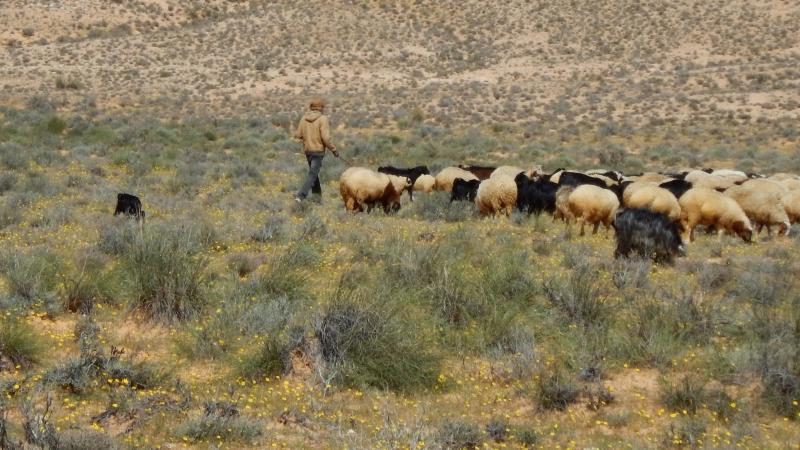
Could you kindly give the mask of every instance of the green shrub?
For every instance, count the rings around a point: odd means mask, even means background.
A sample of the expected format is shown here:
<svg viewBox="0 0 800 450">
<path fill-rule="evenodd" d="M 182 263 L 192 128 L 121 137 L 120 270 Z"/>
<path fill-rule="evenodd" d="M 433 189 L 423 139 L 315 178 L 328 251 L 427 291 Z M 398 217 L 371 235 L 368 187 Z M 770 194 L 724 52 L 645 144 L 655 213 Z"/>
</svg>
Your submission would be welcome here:
<svg viewBox="0 0 800 450">
<path fill-rule="evenodd" d="M 403 216 L 414 214 L 423 219 L 429 221 L 462 222 L 476 215 L 476 208 L 474 203 L 465 201 L 450 202 L 449 193 L 436 191 L 431 193 L 416 193 L 413 205 L 408 205 L 401 214 Z"/>
<path fill-rule="evenodd" d="M 39 356 L 44 349 L 41 341 L 28 325 L 20 320 L 4 314 L 0 314 L 0 356 L 10 359 L 14 364 L 29 365 L 34 362 L 38 361 Z"/>
<path fill-rule="evenodd" d="M 764 375 L 762 379 L 763 390 L 761 395 L 764 402 L 774 411 L 781 416 L 794 420 L 800 420 L 800 378 L 797 374 L 785 369 L 773 369 Z"/>
<path fill-rule="evenodd" d="M 735 402 L 733 398 L 721 389 L 715 389 L 706 393 L 706 399 L 709 410 L 719 419 L 727 420 L 733 417 L 740 410 L 740 406 Z"/>
<path fill-rule="evenodd" d="M 587 264 L 580 264 L 571 271 L 566 279 L 560 278 L 552 278 L 544 284 L 545 293 L 550 302 L 571 321 L 583 325 L 606 325 L 610 319 L 611 313 L 606 297 L 599 291 L 599 274 L 598 269 Z"/>
<path fill-rule="evenodd" d="M 435 433 L 434 440 L 441 448 L 450 450 L 473 449 L 478 448 L 481 444 L 483 440 L 482 434 L 476 425 L 466 422 L 455 420 L 448 420 L 441 424 Z"/>
<path fill-rule="evenodd" d="M 669 411 L 681 413 L 696 414 L 699 407 L 705 403 L 706 399 L 705 384 L 689 376 L 684 376 L 680 381 L 674 384 L 666 381 L 662 382 L 661 401 Z"/>
<path fill-rule="evenodd" d="M 489 438 L 490 439 L 496 442 L 505 442 L 508 438 L 509 429 L 509 425 L 507 421 L 503 419 L 494 419 L 487 424 L 486 429 L 486 433 Z"/>
<path fill-rule="evenodd" d="M 271 242 L 280 240 L 285 234 L 285 217 L 278 215 L 270 215 L 266 220 L 264 224 L 251 235 L 251 239 L 257 242 Z"/>
<path fill-rule="evenodd" d="M 149 229 L 134 239 L 134 244 L 124 256 L 125 269 L 129 279 L 129 289 L 132 308 L 141 311 L 154 320 L 165 322 L 185 321 L 195 316 L 205 304 L 205 286 L 204 271 L 207 260 L 198 254 L 192 230 L 164 227 Z"/>
<path fill-rule="evenodd" d="M 57 286 L 58 279 L 57 274 L 61 264 L 57 256 L 46 251 L 37 250 L 26 253 L 15 253 L 8 258 L 3 265 L 3 271 L 8 282 L 9 293 L 22 299 L 29 304 L 39 300 L 49 301 L 53 299 Z"/>
<path fill-rule="evenodd" d="M 626 316 L 618 321 L 621 326 L 611 333 L 612 350 L 619 358 L 628 363 L 660 367 L 672 365 L 672 358 L 683 348 L 682 332 L 677 325 L 676 311 L 663 301 L 647 298 L 643 299 L 637 298 L 632 301 L 625 310 Z"/>
<path fill-rule="evenodd" d="M 523 428 L 516 431 L 516 439 L 523 447 L 528 448 L 532 448 L 539 444 L 541 439 L 541 433 L 531 428 Z"/>
<path fill-rule="evenodd" d="M 557 369 L 541 373 L 535 384 L 535 396 L 539 406 L 546 410 L 557 410 L 561 411 L 566 410 L 569 405 L 578 399 L 580 391 L 576 383 L 562 370 Z"/>
<path fill-rule="evenodd" d="M 53 116 L 46 122 L 46 129 L 51 133 L 55 134 L 59 134 L 63 132 L 67 128 L 67 124 L 64 120 L 57 116 Z"/>
<path fill-rule="evenodd" d="M 400 391 L 405 391 L 432 385 L 438 376 L 442 358 L 436 353 L 432 325 L 401 300 L 391 299 L 389 292 L 357 291 L 344 291 L 340 289 L 336 293 L 314 325 L 315 336 L 318 340 L 322 358 L 338 380 L 347 385 L 370 386 Z"/>
<path fill-rule="evenodd" d="M 58 444 L 56 448 L 60 450 L 112 450 L 122 448 L 112 437 L 105 433 L 92 430 L 68 430 L 58 434 Z"/>
<path fill-rule="evenodd" d="M 263 434 L 263 424 L 259 421 L 240 416 L 237 406 L 226 402 L 207 402 L 202 416 L 189 420 L 179 427 L 177 434 L 194 441 L 215 440 L 219 439 L 227 441 L 248 442 Z"/>
<path fill-rule="evenodd" d="M 691 417 L 682 420 L 676 429 L 674 424 L 670 424 L 662 443 L 661 448 L 667 448 L 674 447 L 681 448 L 686 447 L 694 449 L 699 448 L 704 444 L 703 439 L 706 432 L 706 426 L 699 418 Z"/>
</svg>

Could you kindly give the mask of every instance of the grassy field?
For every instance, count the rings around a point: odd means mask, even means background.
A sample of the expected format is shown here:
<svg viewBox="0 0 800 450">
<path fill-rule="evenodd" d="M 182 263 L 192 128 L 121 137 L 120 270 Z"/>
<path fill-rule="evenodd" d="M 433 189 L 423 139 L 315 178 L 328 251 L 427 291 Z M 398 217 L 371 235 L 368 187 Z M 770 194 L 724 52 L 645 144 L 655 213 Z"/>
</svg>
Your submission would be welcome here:
<svg viewBox="0 0 800 450">
<path fill-rule="evenodd" d="M 661 448 L 665 447 L 790 448 L 799 444 L 800 393 L 797 233 L 748 245 L 729 237 L 702 236 L 673 267 L 613 259 L 613 234 L 582 237 L 546 216 L 479 219 L 471 204 L 449 204 L 445 194 L 419 194 L 395 216 L 346 214 L 338 196 L 337 179 L 345 165 L 333 158 L 324 164 L 322 202 L 293 203 L 305 163 L 286 131 L 268 117 L 192 118 L 176 122 L 135 115 L 60 113 L 41 105 L 38 109 L 3 109 L 0 115 L 0 392 L 0 446 L 25 445 L 55 448 L 266 448 L 555 448 Z M 427 163 L 433 169 L 459 162 L 543 163 L 546 168 L 611 166 L 631 169 L 718 165 L 765 171 L 798 169 L 796 140 L 774 137 L 776 124 L 714 129 L 712 125 L 641 127 L 605 133 L 578 127 L 558 138 L 511 125 L 446 129 L 422 117 L 383 128 L 340 128 L 336 137 L 344 155 L 362 165 Z M 146 226 L 112 216 L 117 191 L 141 195 L 147 215 Z"/>
<path fill-rule="evenodd" d="M 800 172 L 800 3 L 794 0 L 569 1 L 565 0 L 387 0 L 303 2 L 267 0 L 3 0 L 0 8 L 0 449 L 219 448 L 721 448 L 797 448 L 800 443 L 800 237 L 797 225 L 787 238 L 762 238 L 755 244 L 703 234 L 672 267 L 613 258 L 613 234 L 582 237 L 546 216 L 480 219 L 471 204 L 449 204 L 446 194 L 418 194 L 396 214 L 347 215 L 337 193 L 343 161 L 325 158 L 322 202 L 293 202 L 306 162 L 289 135 L 311 97 L 327 99 L 335 143 L 346 159 L 367 167 L 428 165 L 432 171 L 458 164 L 620 169 L 629 172 L 714 167 L 765 173 Z M 140 195 L 147 215 L 145 226 L 112 215 L 119 191 Z"/>
</svg>

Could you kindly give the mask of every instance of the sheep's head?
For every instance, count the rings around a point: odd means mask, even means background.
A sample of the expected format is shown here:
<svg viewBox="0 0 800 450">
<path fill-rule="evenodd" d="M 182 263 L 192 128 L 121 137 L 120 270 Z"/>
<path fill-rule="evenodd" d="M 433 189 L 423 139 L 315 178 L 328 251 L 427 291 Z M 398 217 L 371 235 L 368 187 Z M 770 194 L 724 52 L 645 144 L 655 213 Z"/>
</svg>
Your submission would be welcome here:
<svg viewBox="0 0 800 450">
<path fill-rule="evenodd" d="M 732 227 L 735 234 L 741 238 L 746 242 L 750 243 L 752 240 L 753 231 L 752 227 L 749 223 L 740 220 L 733 223 Z"/>
</svg>

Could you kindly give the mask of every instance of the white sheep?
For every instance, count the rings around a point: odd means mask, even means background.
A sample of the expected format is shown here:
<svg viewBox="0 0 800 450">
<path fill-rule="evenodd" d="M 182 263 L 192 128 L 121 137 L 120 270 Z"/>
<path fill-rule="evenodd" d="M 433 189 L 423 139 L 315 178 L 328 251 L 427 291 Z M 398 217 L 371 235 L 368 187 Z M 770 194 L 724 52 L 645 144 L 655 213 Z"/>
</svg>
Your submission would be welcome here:
<svg viewBox="0 0 800 450">
<path fill-rule="evenodd" d="M 500 213 L 510 216 L 516 204 L 517 194 L 517 187 L 513 177 L 507 176 L 493 176 L 488 179 L 481 182 L 478 188 L 475 199 L 475 203 L 479 211 L 483 215 L 496 215 Z"/>
<path fill-rule="evenodd" d="M 582 237 L 585 233 L 585 223 L 593 224 L 593 233 L 595 235 L 601 222 L 609 230 L 619 206 L 619 201 L 617 197 L 611 190 L 592 185 L 581 185 L 574 188 L 567 198 L 567 202 L 568 214 L 566 218 L 568 226 L 570 217 L 574 217 L 581 226 L 580 231 Z"/>
<path fill-rule="evenodd" d="M 457 167 L 448 167 L 442 170 L 435 176 L 435 189 L 448 192 L 452 191 L 453 182 L 457 178 L 461 178 L 466 181 L 473 180 L 478 180 L 478 177 L 470 172 Z"/>
<path fill-rule="evenodd" d="M 771 226 L 775 225 L 779 226 L 779 234 L 785 234 L 789 233 L 790 223 L 789 218 L 784 208 L 783 199 L 790 191 L 782 184 L 773 180 L 763 179 L 753 179 L 727 189 L 724 194 L 736 200 L 750 220 L 756 225 L 756 234 L 760 233 L 762 228 L 766 226 L 768 234 L 771 234 Z"/>
<path fill-rule="evenodd" d="M 494 177 L 505 176 L 509 177 L 513 180 L 518 174 L 523 173 L 530 178 L 532 178 L 541 172 L 542 170 L 541 166 L 535 166 L 529 169 L 523 169 L 519 167 L 513 166 L 499 166 L 491 173 L 490 178 Z"/>
<path fill-rule="evenodd" d="M 716 169 L 712 171 L 711 175 L 722 177 L 735 183 L 747 181 L 749 179 L 748 175 L 744 172 L 736 170 L 726 169 Z"/>
<path fill-rule="evenodd" d="M 686 175 L 684 179 L 692 184 L 692 186 L 697 188 L 720 189 L 726 189 L 731 187 L 735 184 L 734 180 L 722 176 L 711 174 L 701 170 L 692 170 Z"/>
<path fill-rule="evenodd" d="M 630 198 L 636 191 L 644 187 L 651 186 L 657 186 L 656 182 L 646 181 L 635 181 L 625 186 L 623 191 L 622 200 L 623 204 L 627 205 Z"/>
<path fill-rule="evenodd" d="M 641 175 L 637 176 L 632 176 L 624 177 L 623 181 L 646 182 L 654 183 L 659 184 L 665 181 L 669 180 L 670 177 L 666 175 L 654 172 L 646 172 Z"/>
<path fill-rule="evenodd" d="M 644 185 L 637 189 L 624 202 L 625 206 L 633 208 L 641 208 L 666 215 L 671 220 L 676 221 L 680 219 L 681 213 L 681 209 L 677 198 L 669 190 L 653 185 Z"/>
<path fill-rule="evenodd" d="M 782 199 L 785 211 L 788 217 L 791 224 L 794 224 L 800 221 L 800 190 L 790 190 Z"/>
<path fill-rule="evenodd" d="M 413 186 L 413 190 L 416 192 L 423 192 L 428 193 L 433 191 L 435 187 L 436 179 L 432 176 L 427 174 L 423 174 L 418 177 Z"/>
<path fill-rule="evenodd" d="M 376 172 L 366 168 L 354 167 L 344 171 L 340 178 L 340 193 L 348 211 L 353 212 L 363 211 L 365 205 L 369 213 L 376 203 L 380 203 L 386 213 L 398 210 L 400 206 L 400 199 L 403 192 L 412 186 L 410 179 Z"/>
<path fill-rule="evenodd" d="M 720 237 L 723 231 L 739 236 L 747 242 L 751 242 L 753 229 L 749 219 L 737 202 L 731 198 L 713 189 L 703 188 L 691 188 L 678 200 L 681 208 L 681 222 L 690 242 L 694 242 L 694 230 L 697 225 L 717 228 Z"/>
</svg>

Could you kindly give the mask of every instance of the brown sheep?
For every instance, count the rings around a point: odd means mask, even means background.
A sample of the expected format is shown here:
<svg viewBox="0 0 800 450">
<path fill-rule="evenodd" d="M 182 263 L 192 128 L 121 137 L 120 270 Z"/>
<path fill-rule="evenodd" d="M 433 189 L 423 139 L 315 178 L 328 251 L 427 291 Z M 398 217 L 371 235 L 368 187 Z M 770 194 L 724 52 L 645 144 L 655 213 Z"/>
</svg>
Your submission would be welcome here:
<svg viewBox="0 0 800 450">
<path fill-rule="evenodd" d="M 581 224 L 580 234 L 582 237 L 585 233 L 585 223 L 593 224 L 593 234 L 596 234 L 599 224 L 603 224 L 609 230 L 619 206 L 619 201 L 616 195 L 610 190 L 602 188 L 597 186 L 585 184 L 576 187 L 569 195 L 567 202 L 570 216 L 576 218 L 577 222 Z"/>
<path fill-rule="evenodd" d="M 457 178 L 461 178 L 466 181 L 473 180 L 479 180 L 476 176 L 470 172 L 456 167 L 448 167 L 442 170 L 435 176 L 435 189 L 451 193 L 454 180 Z"/>
<path fill-rule="evenodd" d="M 423 174 L 418 177 L 413 186 L 413 190 L 416 192 L 423 192 L 428 193 L 434 191 L 436 179 L 432 176 L 427 174 Z"/>
<path fill-rule="evenodd" d="M 624 203 L 626 207 L 646 209 L 656 213 L 661 213 L 667 216 L 670 220 L 677 221 L 680 219 L 681 209 L 677 198 L 669 191 L 663 188 L 653 185 L 647 185 L 635 190 Z"/>
<path fill-rule="evenodd" d="M 412 186 L 410 179 L 376 172 L 366 168 L 354 167 L 344 171 L 340 178 L 340 193 L 347 209 L 350 212 L 359 212 L 364 211 L 364 206 L 368 207 L 366 212 L 370 212 L 376 203 L 380 203 L 386 213 L 397 211 L 400 207 L 400 198 L 403 192 Z"/>
<path fill-rule="evenodd" d="M 753 229 L 749 219 L 736 201 L 712 189 L 704 188 L 691 188 L 678 201 L 681 208 L 681 220 L 684 230 L 688 235 L 688 241 L 694 242 L 694 230 L 697 225 L 702 225 L 708 227 L 715 227 L 720 235 L 724 231 L 740 237 L 747 242 L 751 242 Z"/>
<path fill-rule="evenodd" d="M 479 211 L 483 215 L 490 215 L 494 216 L 501 213 L 509 217 L 516 205 L 517 193 L 517 187 L 513 177 L 506 176 L 493 176 L 488 179 L 481 182 L 478 188 L 475 198 L 475 203 Z"/>
<path fill-rule="evenodd" d="M 723 193 L 737 201 L 750 220 L 756 225 L 756 234 L 760 233 L 762 228 L 766 226 L 768 234 L 771 234 L 771 226 L 775 225 L 779 226 L 779 234 L 788 234 L 790 223 L 782 199 L 790 192 L 781 183 L 766 179 L 752 179 L 740 185 L 733 186 Z"/>
</svg>

